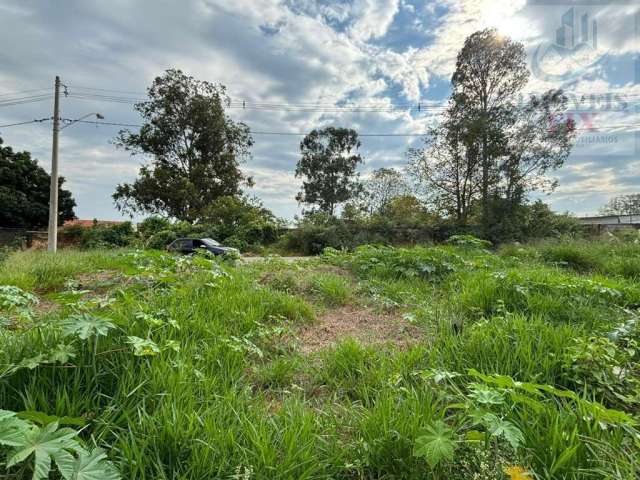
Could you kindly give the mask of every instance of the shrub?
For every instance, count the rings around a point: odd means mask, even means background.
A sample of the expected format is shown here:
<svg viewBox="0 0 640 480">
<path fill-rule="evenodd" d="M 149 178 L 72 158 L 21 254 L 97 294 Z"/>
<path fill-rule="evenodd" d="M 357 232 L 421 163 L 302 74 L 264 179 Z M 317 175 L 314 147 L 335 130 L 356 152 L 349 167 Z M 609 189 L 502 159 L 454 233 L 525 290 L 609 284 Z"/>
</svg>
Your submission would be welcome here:
<svg viewBox="0 0 640 480">
<path fill-rule="evenodd" d="M 608 262 L 607 261 L 606 270 L 611 273 L 619 274 L 626 278 L 640 280 L 640 258 L 615 258 Z"/>
<path fill-rule="evenodd" d="M 63 228 L 60 232 L 61 241 L 64 243 L 77 245 L 83 248 L 120 247 L 130 246 L 136 242 L 136 236 L 131 222 L 126 222 L 110 225 L 101 225 L 95 220 L 94 225 L 89 228 L 83 227 L 79 225 L 74 225 Z"/>
<path fill-rule="evenodd" d="M 156 233 L 149 238 L 146 244 L 147 248 L 162 250 L 173 241 L 179 237 L 174 231 L 170 230 L 163 230 Z"/>
<path fill-rule="evenodd" d="M 247 241 L 244 239 L 234 235 L 223 240 L 225 246 L 236 248 L 241 251 L 246 251 L 249 245 Z"/>
<path fill-rule="evenodd" d="M 416 247 L 412 249 L 365 245 L 356 249 L 351 260 L 351 265 L 358 274 L 364 276 L 374 276 L 387 279 L 414 278 L 420 278 L 433 281 L 438 280 L 455 271 L 463 264 L 463 259 L 458 255 L 443 248 L 434 248 Z"/>
<path fill-rule="evenodd" d="M 478 248 L 488 248 L 492 246 L 492 244 L 490 241 L 481 239 L 476 237 L 472 235 L 454 235 L 450 237 L 445 243 L 457 246 L 465 247 Z"/>
<path fill-rule="evenodd" d="M 595 270 L 601 266 L 601 262 L 596 254 L 591 250 L 581 245 L 571 244 L 560 244 L 556 245 L 551 245 L 541 248 L 542 257 L 547 261 L 559 264 L 583 272 Z"/>
<path fill-rule="evenodd" d="M 275 290 L 291 294 L 296 292 L 298 289 L 298 282 L 294 273 L 287 270 L 277 271 L 270 273 L 263 277 L 262 282 Z"/>
<path fill-rule="evenodd" d="M 137 230 L 139 235 L 144 239 L 148 239 L 152 236 L 162 231 L 170 230 L 171 224 L 169 220 L 158 216 L 152 216 L 145 219 L 137 225 Z"/>
</svg>

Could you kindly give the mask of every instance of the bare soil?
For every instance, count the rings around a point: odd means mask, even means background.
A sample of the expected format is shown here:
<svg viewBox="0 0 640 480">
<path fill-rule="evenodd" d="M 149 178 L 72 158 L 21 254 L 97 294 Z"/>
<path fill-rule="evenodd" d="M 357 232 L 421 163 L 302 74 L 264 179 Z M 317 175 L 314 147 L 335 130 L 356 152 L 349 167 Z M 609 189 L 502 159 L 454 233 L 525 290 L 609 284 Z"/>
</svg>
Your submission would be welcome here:
<svg viewBox="0 0 640 480">
<path fill-rule="evenodd" d="M 404 348 L 420 341 L 422 334 L 421 330 L 397 315 L 377 312 L 368 307 L 348 305 L 343 307 L 329 311 L 319 316 L 318 320 L 313 324 L 302 328 L 298 333 L 297 338 L 299 349 L 304 354 L 314 353 L 333 346 L 345 338 L 351 338 L 364 345 L 371 345 L 392 343 L 397 346 Z"/>
<path fill-rule="evenodd" d="M 82 289 L 87 289 L 94 290 L 107 288 L 115 285 L 122 276 L 120 272 L 113 270 L 103 270 L 94 272 L 81 274 L 76 276 L 76 279 L 79 283 L 79 287 Z"/>
</svg>

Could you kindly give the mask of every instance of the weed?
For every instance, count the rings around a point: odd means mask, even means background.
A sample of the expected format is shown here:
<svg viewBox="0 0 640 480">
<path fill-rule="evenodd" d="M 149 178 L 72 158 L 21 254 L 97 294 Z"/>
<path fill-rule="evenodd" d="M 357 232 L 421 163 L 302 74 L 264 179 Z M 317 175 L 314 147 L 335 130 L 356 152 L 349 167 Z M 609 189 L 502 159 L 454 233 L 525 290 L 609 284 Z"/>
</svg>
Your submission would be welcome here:
<svg viewBox="0 0 640 480">
<path fill-rule="evenodd" d="M 348 280 L 344 277 L 336 274 L 328 273 L 321 273 L 312 277 L 310 283 L 310 291 L 319 296 L 324 303 L 330 306 L 339 306 L 347 304 L 351 297 L 351 286 Z"/>
<path fill-rule="evenodd" d="M 636 269 L 640 246 L 620 240 L 595 243 L 571 242 L 503 247 L 496 253 L 471 245 L 404 248 L 364 246 L 352 252 L 327 251 L 322 259 L 292 264 L 277 259 L 237 266 L 205 255 L 188 258 L 146 251 L 24 252 L 11 253 L 0 270 L 0 309 L 4 316 L 29 315 L 19 328 L 0 328 L 0 404 L 6 409 L 0 416 L 0 477 L 28 478 L 50 466 L 52 478 L 116 478 L 115 465 L 123 478 L 230 478 L 309 479 L 324 478 L 488 479 L 521 478 L 638 478 L 638 311 L 640 296 Z M 314 310 L 307 299 L 349 312 L 353 303 L 393 310 L 393 315 L 379 315 L 378 322 L 403 317 L 409 321 L 416 340 L 404 345 L 366 346 L 344 337 L 310 352 L 294 353 L 296 332 L 314 320 Z M 108 282 L 82 281 L 100 270 L 113 272 Z M 59 303 L 55 309 L 36 308 L 36 299 Z M 28 452 L 24 437 L 37 450 Z M 335 265 L 355 274 L 337 272 Z"/>
</svg>

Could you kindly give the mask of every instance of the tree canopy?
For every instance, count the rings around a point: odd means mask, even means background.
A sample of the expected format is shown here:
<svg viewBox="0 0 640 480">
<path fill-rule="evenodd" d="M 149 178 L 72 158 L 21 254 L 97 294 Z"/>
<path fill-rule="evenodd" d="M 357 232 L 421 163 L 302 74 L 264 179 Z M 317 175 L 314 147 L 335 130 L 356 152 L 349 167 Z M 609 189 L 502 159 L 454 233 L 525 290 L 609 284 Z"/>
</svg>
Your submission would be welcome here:
<svg viewBox="0 0 640 480">
<path fill-rule="evenodd" d="M 433 201 L 438 211 L 452 217 L 464 225 L 473 214 L 482 226 L 485 236 L 504 237 L 508 232 L 497 232 L 507 225 L 519 222 L 527 192 L 534 190 L 552 190 L 556 184 L 547 177 L 549 172 L 561 167 L 571 151 L 575 134 L 574 122 L 565 116 L 568 100 L 559 90 L 522 100 L 522 91 L 529 78 L 523 45 L 500 35 L 493 28 L 471 34 L 458 55 L 455 73 L 452 78 L 453 91 L 442 122 L 427 133 L 424 148 L 409 150 L 410 170 L 423 188 L 423 193 Z"/>
<path fill-rule="evenodd" d="M 145 122 L 137 133 L 126 130 L 120 132 L 115 142 L 117 146 L 134 154 L 143 154 L 151 157 L 151 163 L 141 167 L 138 178 L 131 184 L 119 184 L 113 197 L 118 209 L 129 214 L 136 212 L 158 214 L 192 222 L 199 221 L 204 210 L 219 197 L 239 195 L 242 184 L 251 184 L 251 180 L 242 173 L 239 167 L 242 157 L 249 154 L 253 141 L 248 128 L 245 124 L 233 121 L 224 111 L 230 102 L 224 86 L 194 79 L 180 71 L 171 69 L 155 79 L 148 90 L 148 100 L 134 105 Z"/>
<path fill-rule="evenodd" d="M 404 174 L 399 170 L 392 168 L 383 167 L 373 171 L 370 176 L 363 184 L 363 189 L 361 197 L 361 202 L 365 210 L 370 213 L 379 212 L 383 210 L 396 198 L 407 195 L 411 193 L 411 189 Z"/>
<path fill-rule="evenodd" d="M 607 202 L 607 204 L 600 209 L 600 213 L 604 215 L 640 215 L 640 193 L 622 195 L 614 197 Z"/>
<path fill-rule="evenodd" d="M 41 228 L 48 224 L 49 210 L 50 186 L 51 177 L 31 156 L 29 152 L 15 152 L 11 147 L 3 146 L 3 142 L 0 137 L 0 226 L 20 228 Z M 70 191 L 63 189 L 64 177 L 59 177 L 59 200 L 58 223 L 62 224 L 66 220 L 75 218 L 74 209 L 76 204 Z"/>
<path fill-rule="evenodd" d="M 357 133 L 354 129 L 327 127 L 322 129 L 315 129 L 304 138 L 300 145 L 301 157 L 296 168 L 296 176 L 303 179 L 302 189 L 296 197 L 299 202 L 318 207 L 320 211 L 334 215 L 336 206 L 349 200 L 358 194 L 362 188 L 356 171 L 357 165 L 363 163 L 362 156 L 356 153 L 360 145 Z"/>
</svg>

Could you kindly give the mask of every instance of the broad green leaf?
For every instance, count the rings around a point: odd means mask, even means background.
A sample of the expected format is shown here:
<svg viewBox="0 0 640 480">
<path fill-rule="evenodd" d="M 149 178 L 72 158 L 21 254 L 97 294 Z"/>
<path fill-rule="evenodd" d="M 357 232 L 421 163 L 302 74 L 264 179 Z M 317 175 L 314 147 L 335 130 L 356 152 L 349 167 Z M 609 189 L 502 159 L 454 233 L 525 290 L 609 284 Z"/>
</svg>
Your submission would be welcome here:
<svg viewBox="0 0 640 480">
<path fill-rule="evenodd" d="M 502 437 L 516 450 L 524 441 L 524 437 L 522 433 L 513 423 L 499 418 L 493 414 L 486 414 L 483 419 L 491 436 L 498 437 Z"/>
<path fill-rule="evenodd" d="M 48 361 L 52 363 L 57 363 L 62 364 L 67 363 L 70 359 L 75 357 L 75 350 L 73 345 L 67 344 L 58 344 L 54 350 L 49 354 Z"/>
<path fill-rule="evenodd" d="M 465 433 L 465 440 L 469 442 L 483 442 L 485 439 L 485 433 L 482 432 L 477 430 L 470 430 Z"/>
<path fill-rule="evenodd" d="M 78 336 L 81 340 L 86 340 L 94 336 L 106 336 L 109 330 L 117 327 L 108 319 L 101 317 L 95 316 L 85 313 L 81 313 L 70 316 L 61 322 L 64 336 Z"/>
<path fill-rule="evenodd" d="M 4 410 L 0 410 L 0 445 L 15 447 L 24 443 L 25 439 L 25 435 L 28 431 L 30 427 L 28 423 L 16 417 L 15 413 Z"/>
<path fill-rule="evenodd" d="M 16 413 L 12 411 L 4 410 L 0 409 L 0 422 L 4 421 L 3 420 L 15 417 Z"/>
<path fill-rule="evenodd" d="M 80 450 L 80 446 L 74 438 L 77 434 L 76 431 L 66 428 L 58 429 L 58 423 L 53 423 L 41 428 L 33 427 L 26 431 L 22 442 L 15 446 L 14 450 L 7 462 L 7 467 L 9 468 L 24 461 L 34 454 L 33 480 L 47 480 L 51 468 L 51 460 L 63 450 L 67 450 L 76 451 Z"/>
<path fill-rule="evenodd" d="M 134 355 L 139 356 L 151 356 L 159 354 L 161 350 L 156 343 L 149 339 L 144 339 L 134 336 L 127 337 L 127 341 L 133 348 Z"/>
<path fill-rule="evenodd" d="M 543 403 L 535 399 L 528 396 L 519 394 L 513 391 L 509 391 L 509 395 L 514 402 L 524 404 L 532 408 L 537 413 L 541 412 L 544 408 Z"/>
<path fill-rule="evenodd" d="M 432 468 L 443 460 L 449 461 L 453 459 L 455 447 L 455 442 L 453 439 L 453 430 L 449 427 L 441 420 L 426 429 L 426 433 L 416 439 L 416 443 L 414 447 L 414 456 L 425 458 Z"/>
<path fill-rule="evenodd" d="M 75 457 L 72 454 L 65 450 L 60 450 L 52 454 L 52 457 L 60 473 L 65 480 L 68 480 L 72 478 L 73 473 L 76 461 Z"/>
<path fill-rule="evenodd" d="M 478 403 L 486 405 L 499 405 L 504 403 L 504 397 L 502 393 L 496 390 L 480 384 L 477 384 L 472 387 L 471 392 L 469 395 L 472 398 Z"/>
<path fill-rule="evenodd" d="M 47 360 L 43 354 L 39 354 L 33 357 L 22 359 L 18 366 L 21 368 L 27 368 L 31 370 L 37 368 L 40 364 L 45 363 Z"/>
<path fill-rule="evenodd" d="M 102 449 L 97 448 L 90 452 L 79 452 L 78 457 L 74 465 L 72 473 L 69 477 L 65 477 L 66 480 L 120 480 L 121 476 L 112 464 L 108 460 L 106 455 Z"/>
</svg>

